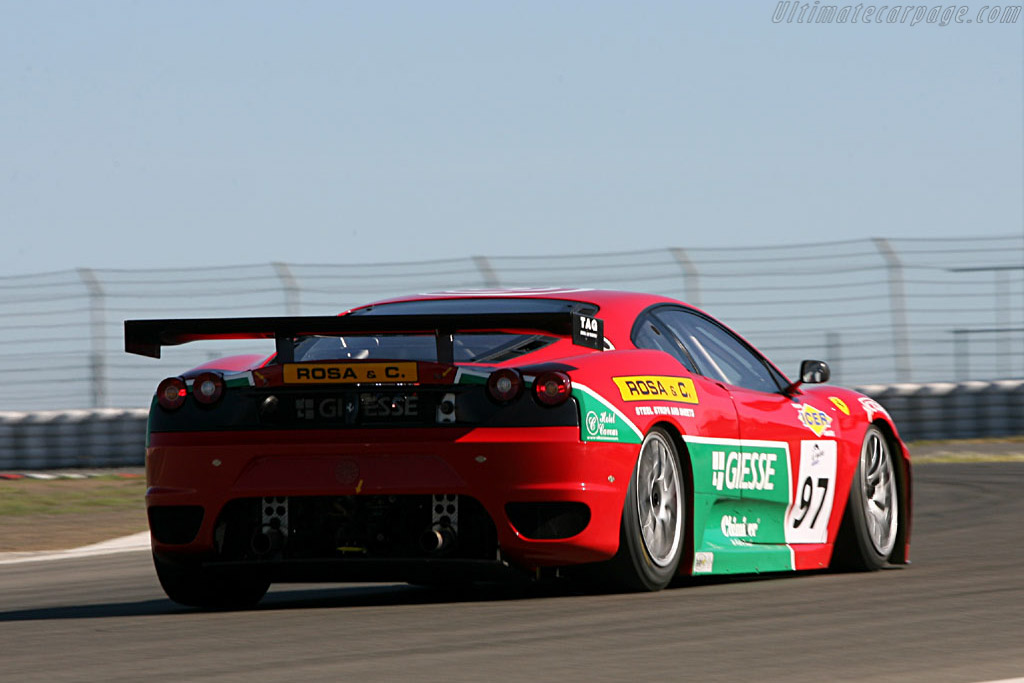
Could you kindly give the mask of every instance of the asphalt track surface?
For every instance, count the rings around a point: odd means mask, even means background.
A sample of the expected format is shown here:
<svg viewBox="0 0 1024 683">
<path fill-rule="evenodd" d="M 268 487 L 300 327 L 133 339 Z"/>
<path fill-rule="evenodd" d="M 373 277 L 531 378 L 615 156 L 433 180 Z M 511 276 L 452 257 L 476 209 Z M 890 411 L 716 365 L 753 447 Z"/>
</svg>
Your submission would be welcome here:
<svg viewBox="0 0 1024 683">
<path fill-rule="evenodd" d="M 454 680 L 720 680 L 809 681 L 832 680 L 980 681 L 1024 676 L 1024 463 L 923 465 L 917 468 L 912 566 L 870 574 L 827 573 L 691 582 L 654 594 L 587 594 L 558 584 L 475 588 L 458 594 L 398 585 L 275 586 L 257 609 L 246 612 L 204 612 L 176 606 L 162 595 L 145 551 L 91 558 L 0 566 L 0 681 L 203 681 Z"/>
</svg>

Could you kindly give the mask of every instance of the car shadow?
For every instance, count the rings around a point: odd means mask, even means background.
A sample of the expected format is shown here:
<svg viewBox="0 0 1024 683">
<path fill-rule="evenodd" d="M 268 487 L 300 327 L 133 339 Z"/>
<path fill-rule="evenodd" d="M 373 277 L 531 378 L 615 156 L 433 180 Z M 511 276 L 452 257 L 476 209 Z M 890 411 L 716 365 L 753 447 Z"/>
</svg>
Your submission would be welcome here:
<svg viewBox="0 0 1024 683">
<path fill-rule="evenodd" d="M 166 615 L 174 603 L 164 599 L 154 599 L 134 602 L 122 602 L 81 605 L 66 605 L 5 611 L 0 613 L 0 622 L 10 622 L 44 620 L 87 619 Z"/>
<path fill-rule="evenodd" d="M 375 606 L 381 607 L 413 605 L 514 600 L 577 595 L 587 593 L 565 582 L 528 582 L 503 584 L 472 584 L 461 586 L 431 587 L 402 584 L 347 584 L 336 586 L 289 584 L 274 586 L 257 606 L 244 610 L 207 610 L 179 605 L 166 598 L 81 605 L 67 605 L 0 611 L 0 622 L 48 620 L 120 618 L 235 611 L 257 612 L 296 609 L 330 609 Z"/>
<path fill-rule="evenodd" d="M 467 584 L 448 586 L 420 586 L 405 584 L 355 584 L 325 585 L 285 584 L 275 585 L 257 606 L 242 610 L 194 608 L 178 605 L 165 597 L 138 601 L 56 606 L 5 611 L 0 612 L 0 622 L 78 619 L 94 619 L 195 614 L 210 612 L 269 612 L 287 610 L 333 609 L 483 602 L 492 602 L 621 594 L 618 590 L 584 582 L 550 579 L 539 581 L 521 581 Z M 687 577 L 676 579 L 666 591 L 694 591 L 729 584 L 783 580 L 828 575 L 836 572 L 826 570 L 813 572 L 697 577 Z"/>
</svg>

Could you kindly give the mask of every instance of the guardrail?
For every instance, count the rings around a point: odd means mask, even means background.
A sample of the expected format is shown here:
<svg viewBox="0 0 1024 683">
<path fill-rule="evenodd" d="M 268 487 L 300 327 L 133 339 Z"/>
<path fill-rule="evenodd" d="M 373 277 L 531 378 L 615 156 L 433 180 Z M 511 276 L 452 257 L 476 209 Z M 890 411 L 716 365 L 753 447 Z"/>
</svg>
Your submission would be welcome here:
<svg viewBox="0 0 1024 683">
<path fill-rule="evenodd" d="M 82 410 L 26 412 L 0 412 L 0 471 L 81 468 L 137 467 L 144 464 L 147 411 L 136 409 Z M 896 422 L 902 436 L 906 441 L 994 437 L 1024 434 L 1024 379 L 989 382 L 871 385 L 858 388 L 884 406 Z"/>
</svg>

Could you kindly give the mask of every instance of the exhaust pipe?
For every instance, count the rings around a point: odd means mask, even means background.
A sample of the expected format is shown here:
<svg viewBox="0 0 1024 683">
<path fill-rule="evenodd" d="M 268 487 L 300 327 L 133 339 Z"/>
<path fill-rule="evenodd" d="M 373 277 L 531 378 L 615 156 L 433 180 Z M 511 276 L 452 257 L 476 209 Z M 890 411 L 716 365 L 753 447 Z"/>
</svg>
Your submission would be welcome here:
<svg viewBox="0 0 1024 683">
<path fill-rule="evenodd" d="M 453 529 L 449 527 L 434 526 L 424 531 L 420 538 L 420 545 L 423 550 L 428 553 L 436 553 L 455 544 L 456 535 Z"/>
<path fill-rule="evenodd" d="M 280 529 L 265 527 L 263 529 L 256 532 L 253 536 L 251 543 L 252 550 L 259 556 L 265 556 L 282 549 L 284 545 L 285 538 Z"/>
</svg>

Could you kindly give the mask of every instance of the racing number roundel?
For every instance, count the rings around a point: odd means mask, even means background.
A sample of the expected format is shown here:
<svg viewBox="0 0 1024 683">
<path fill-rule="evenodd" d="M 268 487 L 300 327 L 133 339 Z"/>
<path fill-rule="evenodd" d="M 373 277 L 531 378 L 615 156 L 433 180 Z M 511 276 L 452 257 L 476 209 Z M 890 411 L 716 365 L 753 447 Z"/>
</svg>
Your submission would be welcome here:
<svg viewBox="0 0 1024 683">
<path fill-rule="evenodd" d="M 785 520 L 786 543 L 827 543 L 827 532 L 833 504 L 837 461 L 837 442 L 833 440 L 801 441 L 799 472 Z"/>
</svg>

